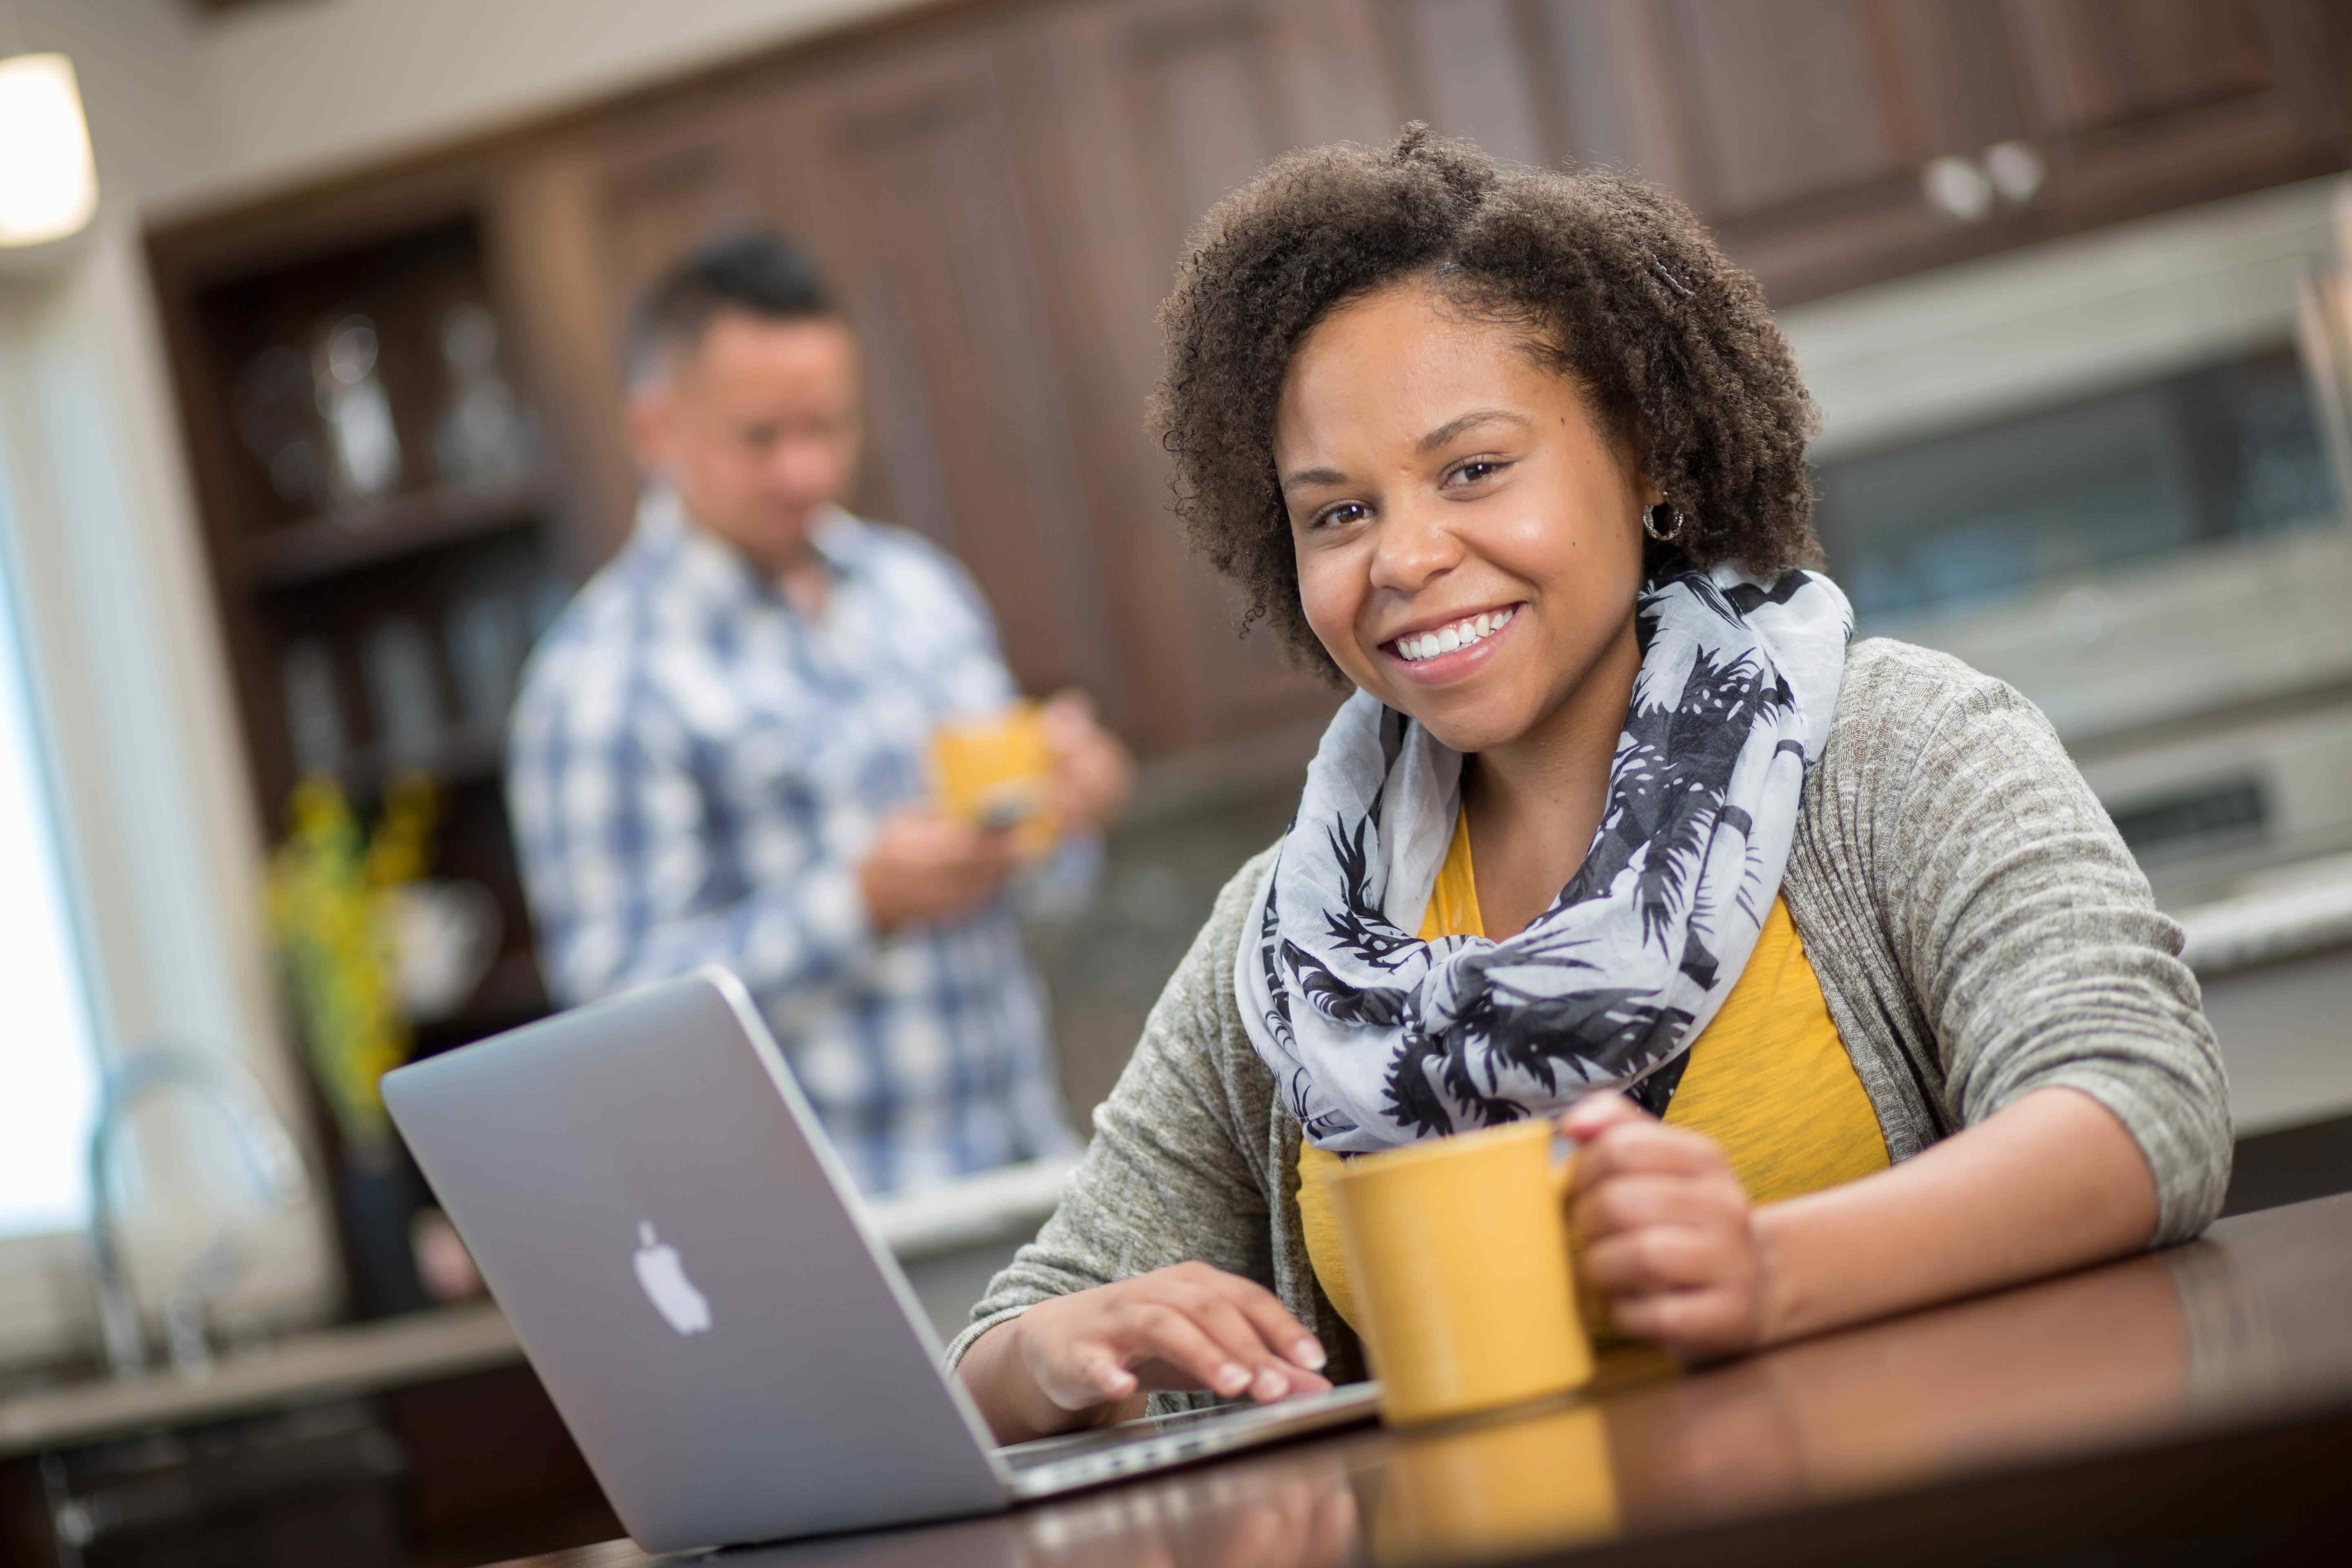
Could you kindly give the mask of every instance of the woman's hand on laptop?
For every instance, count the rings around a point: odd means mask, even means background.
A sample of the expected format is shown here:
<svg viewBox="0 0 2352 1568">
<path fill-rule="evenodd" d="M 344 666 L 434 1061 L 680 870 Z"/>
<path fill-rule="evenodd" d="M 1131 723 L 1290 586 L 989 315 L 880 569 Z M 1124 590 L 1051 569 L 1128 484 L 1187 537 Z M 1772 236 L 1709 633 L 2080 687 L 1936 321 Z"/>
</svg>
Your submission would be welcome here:
<svg viewBox="0 0 2352 1568">
<path fill-rule="evenodd" d="M 1139 1413 L 1139 1395 L 1150 1391 L 1205 1391 L 1263 1403 L 1328 1389 L 1323 1348 L 1268 1289 L 1195 1261 L 1039 1302 L 974 1342 L 959 1369 L 999 1440 L 1008 1443 L 1096 1425 Z"/>
</svg>

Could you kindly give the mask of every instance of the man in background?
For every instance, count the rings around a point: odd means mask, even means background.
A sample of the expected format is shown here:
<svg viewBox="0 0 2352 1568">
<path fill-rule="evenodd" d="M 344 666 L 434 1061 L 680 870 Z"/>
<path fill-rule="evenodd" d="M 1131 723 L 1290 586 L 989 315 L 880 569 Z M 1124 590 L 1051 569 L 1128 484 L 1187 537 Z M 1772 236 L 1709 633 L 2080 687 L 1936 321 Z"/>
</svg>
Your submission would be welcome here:
<svg viewBox="0 0 2352 1568">
<path fill-rule="evenodd" d="M 1045 705 L 1053 812 L 1068 829 L 1045 864 L 1024 867 L 1015 830 L 946 816 L 927 801 L 926 754 L 941 722 L 989 718 L 1018 700 L 987 608 L 958 563 L 909 531 L 855 518 L 838 504 L 855 479 L 863 432 L 858 344 L 808 261 L 777 237 L 748 233 L 716 241 L 687 258 L 643 300 L 634 332 L 629 435 L 647 485 L 633 537 L 567 608 L 534 654 L 509 728 L 508 787 L 520 854 L 551 990 L 566 1005 L 717 962 L 742 977 L 768 1016 L 799 1081 L 866 1192 L 880 1193 L 1075 1147 L 1059 1105 L 1041 988 L 1024 954 L 1011 905 L 1019 894 L 1082 893 L 1099 858 L 1098 831 L 1125 804 L 1132 767 L 1076 693 Z"/>
</svg>

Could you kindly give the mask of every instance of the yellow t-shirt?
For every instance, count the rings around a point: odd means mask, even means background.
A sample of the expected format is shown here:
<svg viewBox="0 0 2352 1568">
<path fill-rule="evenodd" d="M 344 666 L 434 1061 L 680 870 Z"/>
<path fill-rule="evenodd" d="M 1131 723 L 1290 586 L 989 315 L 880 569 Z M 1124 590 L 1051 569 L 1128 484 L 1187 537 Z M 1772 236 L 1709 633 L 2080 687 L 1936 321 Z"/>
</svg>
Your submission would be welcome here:
<svg viewBox="0 0 2352 1568">
<path fill-rule="evenodd" d="M 1874 1111 L 1829 1016 L 1821 988 L 1782 900 L 1776 898 L 1748 963 L 1717 1014 L 1696 1040 L 1664 1121 L 1714 1138 L 1753 1202 L 1759 1205 L 1832 1186 L 1885 1168 L 1890 1162 Z M 1334 1212 L 1323 1184 L 1341 1163 L 1339 1157 L 1302 1142 L 1298 1163 L 1302 1230 L 1309 1258 L 1327 1296 L 1352 1326 L 1352 1306 Z M 1425 941 L 1444 935 L 1483 935 L 1465 813 L 1458 816 L 1446 859 L 1439 873 L 1419 934 Z"/>
</svg>

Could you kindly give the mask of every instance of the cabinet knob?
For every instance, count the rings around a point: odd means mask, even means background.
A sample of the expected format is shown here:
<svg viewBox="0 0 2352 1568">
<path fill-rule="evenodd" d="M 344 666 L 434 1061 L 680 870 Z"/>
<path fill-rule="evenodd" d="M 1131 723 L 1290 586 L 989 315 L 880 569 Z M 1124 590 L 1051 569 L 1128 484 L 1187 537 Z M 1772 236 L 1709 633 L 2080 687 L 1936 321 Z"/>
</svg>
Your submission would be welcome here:
<svg viewBox="0 0 2352 1568">
<path fill-rule="evenodd" d="M 2020 208 L 2031 201 L 2045 183 L 2049 170 L 2044 157 L 2032 143 L 2017 140 L 2007 140 L 1990 146 L 1982 154 L 1981 163 L 1994 191 L 2011 206 Z"/>
<path fill-rule="evenodd" d="M 1932 207 L 1956 220 L 1969 224 L 1983 220 L 1992 209 L 1995 193 L 1992 183 L 1983 169 L 1967 158 L 1949 154 L 1933 159 L 1923 167 L 1921 180 L 1923 195 Z"/>
</svg>

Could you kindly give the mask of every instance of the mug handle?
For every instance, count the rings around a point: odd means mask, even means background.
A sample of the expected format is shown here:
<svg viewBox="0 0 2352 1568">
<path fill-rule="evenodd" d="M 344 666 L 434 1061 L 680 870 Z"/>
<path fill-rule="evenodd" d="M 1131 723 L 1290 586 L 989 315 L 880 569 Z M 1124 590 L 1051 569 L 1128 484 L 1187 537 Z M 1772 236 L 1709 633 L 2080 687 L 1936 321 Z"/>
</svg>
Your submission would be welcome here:
<svg viewBox="0 0 2352 1568">
<path fill-rule="evenodd" d="M 1578 1145 L 1555 1131 L 1553 1142 L 1569 1144 L 1566 1155 L 1557 1160 L 1550 1176 L 1561 1228 L 1563 1244 L 1569 1256 L 1572 1286 L 1580 1317 L 1589 1340 L 1597 1341 L 1617 1335 L 1605 1301 L 1586 1289 L 1578 1264 L 1581 1247 L 1569 1216 L 1569 1201 L 1572 1193 Z"/>
</svg>

